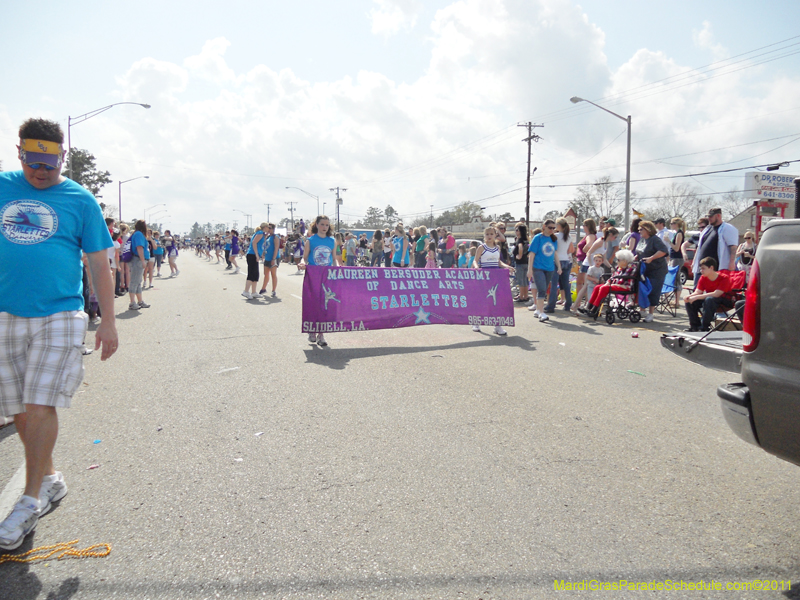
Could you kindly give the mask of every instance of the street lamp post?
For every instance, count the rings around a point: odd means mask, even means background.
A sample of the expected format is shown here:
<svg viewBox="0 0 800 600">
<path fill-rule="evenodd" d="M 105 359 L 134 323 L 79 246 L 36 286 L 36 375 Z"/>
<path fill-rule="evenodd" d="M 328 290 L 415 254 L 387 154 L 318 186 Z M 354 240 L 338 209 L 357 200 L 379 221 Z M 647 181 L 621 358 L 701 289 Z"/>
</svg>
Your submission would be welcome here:
<svg viewBox="0 0 800 600">
<path fill-rule="evenodd" d="M 157 216 L 169 211 L 167 209 L 164 209 L 160 210 L 150 214 L 149 217 L 145 219 L 146 222 L 151 221 Z"/>
<path fill-rule="evenodd" d="M 626 122 L 627 124 L 627 152 L 626 175 L 626 185 L 625 204 L 624 225 L 625 231 L 629 231 L 630 211 L 630 175 L 631 153 L 631 117 L 629 114 L 626 118 L 603 107 L 598 105 L 593 102 L 576 96 L 569 99 L 573 103 L 586 102 Z"/>
<path fill-rule="evenodd" d="M 164 203 L 160 203 L 147 208 L 143 211 L 143 218 L 146 222 L 147 218 L 147 212 L 154 208 L 156 208 L 160 206 L 166 206 L 166 204 Z"/>
<path fill-rule="evenodd" d="M 317 213 L 320 214 L 319 210 L 319 206 L 320 200 L 319 196 L 312 194 L 300 188 L 292 186 L 286 186 L 285 190 L 286 189 L 294 189 L 298 190 L 311 197 L 315 199 L 317 203 Z M 324 202 L 323 205 L 324 207 Z"/>
<path fill-rule="evenodd" d="M 340 197 L 340 191 L 344 192 L 348 190 L 345 188 L 335 187 L 337 188 L 330 188 L 329 191 L 336 192 L 336 230 L 338 233 L 340 228 L 339 223 L 340 223 L 339 216 L 339 208 L 343 201 Z"/>
<path fill-rule="evenodd" d="M 121 185 L 128 182 L 143 178 L 149 179 L 149 176 L 140 176 L 127 180 L 119 181 L 119 210 L 118 219 L 121 223 L 122 220 L 121 209 Z"/>
<path fill-rule="evenodd" d="M 151 105 L 142 103 L 130 102 L 119 102 L 97 109 L 91 111 L 82 115 L 75 117 L 68 116 L 68 146 L 69 168 L 69 178 L 73 179 L 73 169 L 71 153 L 71 128 L 72 124 L 79 124 L 110 109 L 115 106 L 126 104 L 132 104 L 141 106 L 146 109 L 151 108 Z"/>
<path fill-rule="evenodd" d="M 325 214 L 325 206 L 326 202 L 323 202 L 322 205 L 322 213 L 319 213 L 323 215 Z"/>
<path fill-rule="evenodd" d="M 234 212 L 239 212 L 245 216 L 245 227 L 246 229 L 251 228 L 251 220 L 252 214 L 248 214 L 241 210 L 237 209 L 233 209 Z"/>
</svg>

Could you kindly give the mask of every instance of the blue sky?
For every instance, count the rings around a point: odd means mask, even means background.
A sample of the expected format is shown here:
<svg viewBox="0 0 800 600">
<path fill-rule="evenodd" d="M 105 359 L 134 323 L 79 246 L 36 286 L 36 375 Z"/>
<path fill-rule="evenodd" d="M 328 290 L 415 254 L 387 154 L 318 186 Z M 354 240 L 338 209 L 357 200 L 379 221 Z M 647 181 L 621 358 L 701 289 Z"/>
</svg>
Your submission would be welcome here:
<svg viewBox="0 0 800 600">
<path fill-rule="evenodd" d="M 369 207 L 391 204 L 410 220 L 434 204 L 434 213 L 468 199 L 492 205 L 491 212 L 521 213 L 525 192 L 513 192 L 490 201 L 482 199 L 517 188 L 525 177 L 524 148 L 516 122 L 531 120 L 545 124 L 535 150 L 536 180 L 552 184 L 582 182 L 601 175 L 624 177 L 625 124 L 595 109 L 569 104 L 572 94 L 596 100 L 793 37 L 800 6 L 796 2 L 767 0 L 758 4 L 720 1 L 655 3 L 632 0 L 472 0 L 429 2 L 414 0 L 364 0 L 356 2 L 143 2 L 98 2 L 46 3 L 33 20 L 29 6 L 9 4 L 0 23 L 1 77 L 5 93 L 0 96 L 0 158 L 5 169 L 15 168 L 16 128 L 30 114 L 62 120 L 117 101 L 150 102 L 152 110 L 123 105 L 73 128 L 73 145 L 91 150 L 116 181 L 147 174 L 151 178 L 126 185 L 124 213 L 165 201 L 174 229 L 187 230 L 194 220 L 232 222 L 237 208 L 265 221 L 264 203 L 273 203 L 280 219 L 287 201 L 299 201 L 299 214 L 313 218 L 317 203 L 286 186 L 298 186 L 333 204 L 329 187 L 346 186 L 344 212 L 358 218 Z M 800 53 L 757 66 L 753 54 L 744 56 L 741 71 L 607 106 L 616 112 L 633 115 L 633 178 L 712 170 L 707 165 L 730 163 L 732 167 L 800 158 L 800 144 L 782 136 L 800 132 Z M 704 192 L 742 187 L 743 175 L 697 178 Z M 572 190 L 537 189 L 541 211 L 564 206 Z M 654 196 L 664 182 L 632 185 L 641 198 Z M 105 200 L 116 200 L 117 185 L 105 189 Z"/>
</svg>

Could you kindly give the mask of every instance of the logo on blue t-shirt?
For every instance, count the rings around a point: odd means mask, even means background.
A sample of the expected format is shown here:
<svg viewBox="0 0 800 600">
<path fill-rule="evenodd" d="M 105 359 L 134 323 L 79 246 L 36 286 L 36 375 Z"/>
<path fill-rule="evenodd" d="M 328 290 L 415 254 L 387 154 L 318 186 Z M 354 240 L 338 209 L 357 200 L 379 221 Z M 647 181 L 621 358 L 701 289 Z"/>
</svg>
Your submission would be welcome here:
<svg viewBox="0 0 800 600">
<path fill-rule="evenodd" d="M 33 200 L 15 200 L 5 205 L 2 209 L 2 234 L 10 241 L 17 244 L 29 245 L 43 242 L 52 236 L 58 229 L 58 218 L 54 210 L 49 206 L 41 202 Z"/>
<path fill-rule="evenodd" d="M 332 264 L 332 251 L 328 246 L 320 245 L 314 248 L 313 255 L 313 261 L 315 265 L 327 266 Z"/>
<path fill-rule="evenodd" d="M 554 255 L 556 248 L 554 244 L 550 241 L 545 241 L 541 247 L 541 253 L 545 256 L 550 257 Z"/>
</svg>

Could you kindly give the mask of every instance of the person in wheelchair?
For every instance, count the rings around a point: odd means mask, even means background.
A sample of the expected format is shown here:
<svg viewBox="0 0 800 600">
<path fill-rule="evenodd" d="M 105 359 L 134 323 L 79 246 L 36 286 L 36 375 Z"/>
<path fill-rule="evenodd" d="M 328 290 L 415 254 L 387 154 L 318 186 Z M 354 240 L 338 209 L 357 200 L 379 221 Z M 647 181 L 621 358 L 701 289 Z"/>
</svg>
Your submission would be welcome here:
<svg viewBox="0 0 800 600">
<path fill-rule="evenodd" d="M 580 313 L 586 315 L 596 318 L 599 313 L 601 305 L 609 293 L 630 293 L 633 289 L 636 273 L 636 266 L 634 262 L 635 257 L 631 251 L 627 250 L 621 250 L 616 253 L 617 264 L 617 268 L 607 283 L 595 287 L 587 307 L 578 309 Z"/>
<path fill-rule="evenodd" d="M 717 271 L 718 264 L 716 259 L 712 257 L 704 257 L 699 264 L 701 276 L 694 291 L 684 299 L 686 308 L 690 323 L 690 331 L 709 331 L 716 314 L 721 309 L 726 311 L 733 308 L 733 302 L 729 295 L 732 286 L 730 277 L 726 274 Z M 699 316 L 702 311 L 702 320 Z"/>
</svg>

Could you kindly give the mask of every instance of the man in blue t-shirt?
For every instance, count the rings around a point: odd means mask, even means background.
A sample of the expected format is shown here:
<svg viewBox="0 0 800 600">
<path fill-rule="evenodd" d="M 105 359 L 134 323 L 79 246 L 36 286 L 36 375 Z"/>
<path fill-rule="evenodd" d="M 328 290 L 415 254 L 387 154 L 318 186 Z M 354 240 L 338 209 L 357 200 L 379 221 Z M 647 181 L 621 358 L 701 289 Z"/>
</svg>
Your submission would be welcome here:
<svg viewBox="0 0 800 600">
<path fill-rule="evenodd" d="M 95 349 L 102 347 L 101 360 L 106 360 L 116 351 L 118 343 L 114 312 L 114 291 L 107 251 L 113 244 L 96 199 L 84 187 L 60 175 L 64 159 L 63 132 L 58 123 L 42 119 L 29 119 L 20 127 L 18 148 L 22 171 L 0 173 L 0 317 L 0 415 L 14 415 L 16 427 L 25 449 L 26 463 L 26 485 L 22 497 L 0 526 L 0 549 L 11 550 L 19 547 L 38 521 L 68 491 L 63 475 L 54 469 L 52 454 L 58 431 L 57 408 L 67 408 L 83 376 L 83 348 L 88 316 L 83 312 L 81 252 L 86 254 L 95 294 L 101 308 L 102 320 L 96 331 Z M 42 265 L 47 265 L 47 277 L 42 277 Z"/>
</svg>

